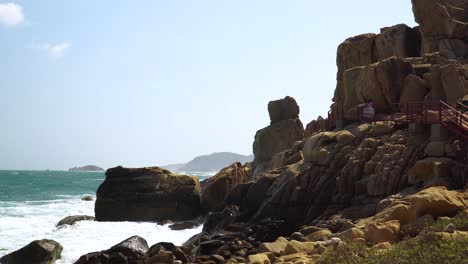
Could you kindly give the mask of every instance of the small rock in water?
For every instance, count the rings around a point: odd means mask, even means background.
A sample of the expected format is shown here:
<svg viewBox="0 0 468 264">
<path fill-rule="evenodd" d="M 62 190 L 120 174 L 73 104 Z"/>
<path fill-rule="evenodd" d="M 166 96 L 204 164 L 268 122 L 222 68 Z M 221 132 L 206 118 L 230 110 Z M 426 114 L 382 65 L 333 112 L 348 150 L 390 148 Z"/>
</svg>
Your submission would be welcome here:
<svg viewBox="0 0 468 264">
<path fill-rule="evenodd" d="M 173 224 L 169 226 L 170 229 L 175 231 L 180 230 L 190 229 L 194 228 L 199 225 L 199 223 L 195 221 L 188 221 L 184 222 L 178 222 Z"/>
<path fill-rule="evenodd" d="M 453 233 L 454 232 L 456 228 L 454 224 L 453 223 L 449 223 L 443 230 L 443 232 Z"/>
<path fill-rule="evenodd" d="M 94 221 L 94 217 L 92 216 L 80 215 L 76 215 L 78 216 L 70 216 L 63 218 L 65 219 L 60 220 L 56 226 L 59 227 L 65 225 L 72 225 L 79 221 L 90 220 L 90 221 Z"/>
<path fill-rule="evenodd" d="M 55 263 L 56 260 L 60 258 L 63 248 L 57 241 L 44 239 L 42 240 L 37 240 L 32 242 L 26 246 L 18 250 L 11 253 L 0 258 L 0 263 L 5 264 L 50 264 Z"/>
<path fill-rule="evenodd" d="M 89 196 L 83 196 L 81 199 L 81 200 L 86 201 L 94 201 L 94 197 L 87 195 Z"/>
</svg>

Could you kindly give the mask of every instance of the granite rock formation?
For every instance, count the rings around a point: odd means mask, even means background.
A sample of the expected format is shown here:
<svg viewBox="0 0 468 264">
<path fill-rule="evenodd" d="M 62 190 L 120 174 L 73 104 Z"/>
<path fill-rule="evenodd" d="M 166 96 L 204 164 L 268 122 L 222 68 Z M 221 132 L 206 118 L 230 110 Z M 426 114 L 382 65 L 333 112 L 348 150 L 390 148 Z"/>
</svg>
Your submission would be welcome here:
<svg viewBox="0 0 468 264">
<path fill-rule="evenodd" d="M 106 179 L 99 187 L 97 191 L 97 198 L 95 204 L 95 215 L 97 221 L 163 221 L 167 220 L 178 221 L 192 220 L 200 215 L 201 211 L 201 189 L 198 179 L 194 176 L 173 174 L 170 171 L 155 167 L 132 169 L 119 167 L 106 170 Z"/>
<path fill-rule="evenodd" d="M 299 107 L 293 97 L 285 97 L 284 99 L 273 101 L 268 104 L 268 108 L 270 116 L 271 125 L 256 132 L 253 148 L 254 157 L 253 168 L 253 173 L 254 177 L 269 167 L 273 157 L 275 154 L 286 150 L 293 146 L 294 143 L 300 140 L 304 137 L 304 128 L 302 123 L 298 117 L 299 113 Z"/>
<path fill-rule="evenodd" d="M 345 109 L 349 110 L 370 99 L 376 103 L 377 110 L 381 112 L 388 112 L 389 105 L 411 101 L 433 101 L 442 100 L 452 104 L 468 93 L 468 10 L 467 5 L 464 1 L 452 0 L 412 0 L 415 19 L 421 26 L 414 28 L 410 28 L 402 24 L 382 29 L 380 34 L 364 34 L 347 39 L 339 46 L 337 58 L 338 71 L 334 102 L 338 104 L 344 104 Z M 389 63 L 388 58 L 396 57 L 391 59 L 393 63 Z"/>
<path fill-rule="evenodd" d="M 250 168 L 247 166 L 243 166 L 241 163 L 237 162 L 223 169 L 214 176 L 207 179 L 204 183 L 205 187 L 203 188 L 202 195 L 202 203 L 204 212 L 210 212 L 218 206 L 223 204 L 224 200 L 229 192 L 237 185 L 245 183 L 250 181 Z"/>
<path fill-rule="evenodd" d="M 186 242 L 182 250 L 186 255 L 177 256 L 170 245 L 154 246 L 153 254 L 146 254 L 156 262 L 179 263 L 318 263 L 327 254 L 341 252 L 350 244 L 385 252 L 398 244 L 403 248 L 435 241 L 468 243 L 468 227 L 453 223 L 465 223 L 468 218 L 468 160 L 466 143 L 450 133 L 443 139 L 430 138 L 427 126 L 416 134 L 407 124 L 390 121 L 350 123 L 340 130 L 330 131 L 321 130 L 323 119 L 312 122 L 305 132 L 299 117 L 299 108 L 293 97 L 286 98 L 268 103 L 271 125 L 256 132 L 253 148 L 255 156 L 249 181 L 246 169 L 241 173 L 243 180 L 232 184 L 239 173 L 233 173 L 232 168 L 242 168 L 239 163 L 223 170 L 205 186 L 203 202 L 210 211 L 206 216 L 203 231 Z M 404 102 L 442 100 L 452 104 L 468 93 L 467 39 L 468 3 L 464 0 L 413 0 L 413 10 L 420 27 L 412 28 L 402 24 L 383 28 L 379 34 L 365 34 L 349 38 L 338 47 L 337 58 L 338 72 L 334 103 L 352 111 L 368 100 L 374 100 L 378 114 L 392 114 L 403 109 Z M 452 256 L 455 263 L 461 263 L 464 257 L 462 252 L 461 256 Z"/>
</svg>

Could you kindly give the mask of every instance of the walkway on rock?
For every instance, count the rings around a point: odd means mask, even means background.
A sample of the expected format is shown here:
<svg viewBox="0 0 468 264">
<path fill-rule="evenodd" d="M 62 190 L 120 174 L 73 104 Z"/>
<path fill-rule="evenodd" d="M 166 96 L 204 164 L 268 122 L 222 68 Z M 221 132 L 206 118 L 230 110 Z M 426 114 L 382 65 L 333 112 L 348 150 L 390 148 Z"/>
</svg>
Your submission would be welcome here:
<svg viewBox="0 0 468 264">
<path fill-rule="evenodd" d="M 447 103 L 443 101 L 420 101 L 416 102 L 409 102 L 405 104 L 396 104 L 392 105 L 393 111 L 389 114 L 377 114 L 371 119 L 363 117 L 362 113 L 363 107 L 358 107 L 357 109 L 345 112 L 342 104 L 334 106 L 328 113 L 328 117 L 323 124 L 314 128 L 315 131 L 324 130 L 331 130 L 335 129 L 338 121 L 354 121 L 358 122 L 363 121 L 367 122 L 384 121 L 392 121 L 398 124 L 439 124 L 444 127 L 468 141 L 468 107 L 459 102 L 455 106 L 451 106 Z"/>
</svg>

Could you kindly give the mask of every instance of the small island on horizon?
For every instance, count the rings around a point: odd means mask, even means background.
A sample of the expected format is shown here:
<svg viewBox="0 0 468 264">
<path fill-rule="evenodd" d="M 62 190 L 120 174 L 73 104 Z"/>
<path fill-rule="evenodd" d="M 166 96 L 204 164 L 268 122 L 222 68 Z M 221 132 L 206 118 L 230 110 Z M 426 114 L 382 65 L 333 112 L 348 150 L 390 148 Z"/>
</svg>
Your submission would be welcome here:
<svg viewBox="0 0 468 264">
<path fill-rule="evenodd" d="M 74 171 L 91 172 L 105 171 L 104 169 L 98 166 L 94 165 L 85 165 L 87 166 L 78 167 L 74 167 L 67 170 L 70 171 Z"/>
</svg>

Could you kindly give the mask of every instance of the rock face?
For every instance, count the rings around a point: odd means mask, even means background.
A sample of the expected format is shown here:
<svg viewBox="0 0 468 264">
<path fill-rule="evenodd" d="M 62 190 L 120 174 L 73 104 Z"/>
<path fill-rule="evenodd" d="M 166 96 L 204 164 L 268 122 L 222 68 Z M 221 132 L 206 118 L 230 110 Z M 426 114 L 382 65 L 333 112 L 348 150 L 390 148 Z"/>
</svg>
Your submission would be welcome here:
<svg viewBox="0 0 468 264">
<path fill-rule="evenodd" d="M 201 214 L 201 201 L 200 194 L 201 190 L 199 182 L 197 178 L 193 176 L 173 174 L 170 171 L 155 167 L 133 169 L 125 168 L 119 166 L 106 171 L 106 179 L 98 188 L 95 206 L 95 215 L 97 221 L 163 221 L 167 220 L 178 221 L 192 220 Z"/>
<path fill-rule="evenodd" d="M 397 57 L 391 57 L 380 62 L 361 67 L 356 67 L 345 71 L 343 76 L 344 88 L 344 107 L 345 111 L 351 110 L 352 108 L 369 100 L 373 100 L 376 112 L 391 112 L 393 103 L 398 103 L 402 91 L 405 78 L 412 73 L 412 68 L 411 64 Z"/>
<path fill-rule="evenodd" d="M 460 0 L 412 0 L 415 19 L 420 25 L 423 41 L 421 50 L 422 54 L 440 51 L 444 51 L 448 53 L 450 58 L 456 59 L 462 57 L 467 57 L 467 47 L 466 38 L 468 34 L 467 24 L 468 20 L 468 5 L 466 1 Z"/>
<path fill-rule="evenodd" d="M 0 259 L 0 263 L 5 264 L 26 264 L 24 263 L 33 264 L 52 264 L 61 257 L 61 253 L 63 249 L 61 245 L 57 241 L 51 240 L 43 239 L 45 240 L 37 240 L 32 242 L 26 246 L 16 251 L 4 256 Z"/>
<path fill-rule="evenodd" d="M 468 4 L 462 0 L 412 0 L 414 16 L 420 27 L 412 28 L 402 24 L 390 27 L 382 28 L 380 34 L 364 34 L 347 39 L 338 48 L 337 57 L 338 73 L 334 101 L 339 104 L 344 104 L 346 110 L 356 107 L 365 100 L 373 99 L 377 106 L 377 112 L 388 112 L 388 103 L 395 103 L 405 104 L 411 101 L 442 100 L 452 104 L 468 93 L 467 77 L 468 68 Z M 396 57 L 405 62 L 406 66 L 401 68 L 402 63 L 388 65 L 388 59 L 392 57 Z M 389 81 L 395 82 L 390 85 Z"/>
<path fill-rule="evenodd" d="M 280 100 L 270 102 L 268 106 L 271 121 L 271 125 L 258 131 L 255 136 L 253 147 L 254 158 L 253 167 L 253 176 L 257 175 L 266 168 L 268 168 L 272 159 L 275 154 L 286 150 L 293 146 L 294 143 L 300 140 L 304 137 L 304 128 L 302 122 L 298 119 L 299 108 L 293 97 L 287 97 Z"/>
<path fill-rule="evenodd" d="M 222 204 L 226 196 L 236 185 L 245 183 L 251 180 L 250 173 L 250 168 L 239 163 L 235 163 L 223 169 L 218 173 L 214 176 L 206 180 L 205 187 L 202 193 L 202 203 L 204 211 L 207 212 L 212 211 L 216 207 Z"/>
<path fill-rule="evenodd" d="M 80 257 L 76 263 L 77 264 L 96 264 L 119 263 L 126 263 L 133 264 L 146 263 L 145 261 L 147 256 L 146 255 L 149 249 L 148 245 L 145 239 L 141 237 L 137 236 L 133 236 L 123 241 L 107 250 L 100 252 L 96 252 L 87 254 Z"/>
</svg>

